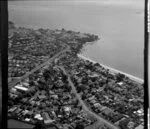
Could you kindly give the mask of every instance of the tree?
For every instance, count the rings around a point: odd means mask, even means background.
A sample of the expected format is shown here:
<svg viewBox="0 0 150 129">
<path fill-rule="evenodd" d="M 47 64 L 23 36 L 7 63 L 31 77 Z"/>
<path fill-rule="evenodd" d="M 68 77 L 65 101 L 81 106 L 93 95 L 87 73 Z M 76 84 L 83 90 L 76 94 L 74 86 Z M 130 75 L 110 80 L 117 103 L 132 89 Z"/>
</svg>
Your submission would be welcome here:
<svg viewBox="0 0 150 129">
<path fill-rule="evenodd" d="M 75 129 L 84 129 L 84 125 L 79 123 L 78 125 L 78 122 Z"/>
<path fill-rule="evenodd" d="M 64 27 L 63 29 L 62 27 L 62 31 L 65 31 Z"/>
<path fill-rule="evenodd" d="M 9 106 L 13 106 L 14 105 L 13 101 L 9 100 L 8 99 L 8 104 Z"/>
<path fill-rule="evenodd" d="M 30 80 L 29 83 L 30 87 L 31 86 L 35 85 L 34 81 L 32 80 Z"/>
<path fill-rule="evenodd" d="M 68 76 L 67 78 L 67 76 L 63 74 L 62 79 L 63 81 L 67 83 Z"/>
<path fill-rule="evenodd" d="M 87 89 L 87 86 L 85 85 L 79 85 L 81 84 L 77 85 L 77 90 L 79 93 L 82 92 Z"/>
<path fill-rule="evenodd" d="M 50 77 L 50 71 L 47 69 L 45 69 L 43 73 L 44 79 L 47 81 Z"/>
<path fill-rule="evenodd" d="M 127 119 L 120 121 L 119 124 L 120 129 L 128 129 L 127 125 L 129 122 L 129 120 Z"/>
<path fill-rule="evenodd" d="M 118 73 L 116 76 L 117 80 L 119 81 L 123 81 L 123 80 L 125 77 L 125 75 L 123 74 Z"/>
<path fill-rule="evenodd" d="M 43 124 L 43 123 L 38 121 L 35 125 L 36 126 L 32 129 L 46 129 L 46 128 Z"/>
</svg>

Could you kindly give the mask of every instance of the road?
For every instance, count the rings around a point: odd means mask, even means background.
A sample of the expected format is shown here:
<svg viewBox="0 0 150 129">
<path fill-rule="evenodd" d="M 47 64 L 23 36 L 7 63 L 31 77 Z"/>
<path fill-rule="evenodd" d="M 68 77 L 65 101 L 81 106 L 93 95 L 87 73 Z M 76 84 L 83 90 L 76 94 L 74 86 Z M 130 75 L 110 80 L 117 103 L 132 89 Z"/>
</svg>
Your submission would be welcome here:
<svg viewBox="0 0 150 129">
<path fill-rule="evenodd" d="M 45 62 L 41 64 L 29 72 L 28 72 L 24 75 L 18 79 L 15 80 L 9 83 L 8 86 L 9 89 L 16 85 L 16 84 L 27 77 L 31 74 L 38 70 L 39 69 L 43 67 L 47 64 L 51 62 L 56 58 L 60 56 L 61 54 L 65 53 L 65 52 L 70 50 L 69 46 L 67 46 L 67 48 L 60 52 L 56 54 L 56 55 L 49 59 Z"/>
<path fill-rule="evenodd" d="M 70 76 L 68 74 L 63 66 L 58 66 L 64 73 L 64 74 L 68 75 L 68 81 L 71 86 L 71 87 L 73 91 L 76 95 L 76 96 L 83 108 L 89 115 L 93 116 L 100 122 L 104 123 L 110 127 L 114 129 L 118 129 L 120 128 L 116 126 L 103 118 L 94 113 L 95 112 L 90 111 L 86 105 L 81 98 L 79 94 L 78 94 L 76 89 L 72 81 L 71 80 Z"/>
</svg>

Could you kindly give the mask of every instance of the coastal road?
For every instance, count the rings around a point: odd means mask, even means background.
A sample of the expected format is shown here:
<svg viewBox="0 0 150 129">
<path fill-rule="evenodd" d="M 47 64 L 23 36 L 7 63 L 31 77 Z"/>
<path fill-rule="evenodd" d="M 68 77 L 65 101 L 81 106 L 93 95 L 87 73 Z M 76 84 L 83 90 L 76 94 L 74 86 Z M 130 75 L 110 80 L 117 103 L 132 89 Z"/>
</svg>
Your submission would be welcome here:
<svg viewBox="0 0 150 129">
<path fill-rule="evenodd" d="M 49 59 L 45 62 L 41 64 L 29 72 L 28 72 L 24 75 L 18 79 L 15 80 L 9 83 L 8 82 L 8 87 L 9 89 L 16 85 L 17 83 L 26 78 L 31 74 L 38 70 L 39 69 L 43 67 L 54 60 L 54 59 L 58 57 L 62 54 L 65 53 L 65 52 L 70 50 L 70 48 L 68 45 L 67 48 L 60 52 L 56 54 L 56 55 Z"/>
<path fill-rule="evenodd" d="M 90 115 L 95 117 L 100 123 L 105 123 L 105 124 L 113 129 L 118 129 L 120 128 L 116 126 L 103 118 L 99 116 L 90 110 L 88 108 L 81 98 L 82 97 L 78 94 L 76 89 L 72 81 L 71 80 L 70 76 L 68 74 L 63 66 L 58 66 L 58 68 L 60 68 L 64 73 L 64 74 L 68 76 L 68 81 L 71 86 L 72 90 L 75 94 L 80 103 L 85 111 Z"/>
</svg>

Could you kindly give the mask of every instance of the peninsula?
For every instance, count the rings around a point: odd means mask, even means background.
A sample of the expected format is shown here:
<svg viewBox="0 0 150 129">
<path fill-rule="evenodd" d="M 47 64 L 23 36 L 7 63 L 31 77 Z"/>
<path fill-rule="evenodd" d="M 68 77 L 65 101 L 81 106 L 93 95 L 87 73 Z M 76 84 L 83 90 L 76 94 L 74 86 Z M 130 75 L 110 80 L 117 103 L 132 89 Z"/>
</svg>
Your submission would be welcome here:
<svg viewBox="0 0 150 129">
<path fill-rule="evenodd" d="M 22 27 L 17 27 L 10 21 L 9 32 L 9 46 L 8 51 L 9 59 L 9 88 L 8 111 L 8 119 L 15 119 L 24 122 L 42 126 L 46 129 L 56 128 L 57 129 L 98 129 L 96 128 L 105 129 L 135 129 L 144 124 L 144 113 L 143 109 L 144 99 L 144 92 L 143 83 L 134 80 L 122 73 L 115 73 L 98 63 L 83 59 L 79 56 L 80 52 L 85 44 L 99 39 L 100 38 L 96 35 L 85 33 L 75 32 L 71 30 L 67 30 L 63 29 L 59 30 L 42 29 L 42 28 L 36 30 Z"/>
</svg>

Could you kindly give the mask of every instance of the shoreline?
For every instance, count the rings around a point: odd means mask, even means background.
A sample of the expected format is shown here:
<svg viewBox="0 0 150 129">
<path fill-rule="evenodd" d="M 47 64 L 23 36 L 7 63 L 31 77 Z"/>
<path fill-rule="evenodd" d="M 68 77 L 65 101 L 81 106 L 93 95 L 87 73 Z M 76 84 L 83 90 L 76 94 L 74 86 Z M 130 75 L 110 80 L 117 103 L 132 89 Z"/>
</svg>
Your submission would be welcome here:
<svg viewBox="0 0 150 129">
<path fill-rule="evenodd" d="M 98 63 L 105 68 L 110 70 L 111 72 L 124 74 L 126 76 L 130 78 L 130 79 L 139 83 L 144 83 L 144 80 L 140 78 L 136 77 L 132 75 L 121 71 L 113 68 L 100 63 L 93 60 L 89 58 L 84 56 L 81 54 L 77 54 L 79 58 L 81 58 L 85 60 L 88 60 L 94 63 Z"/>
</svg>

